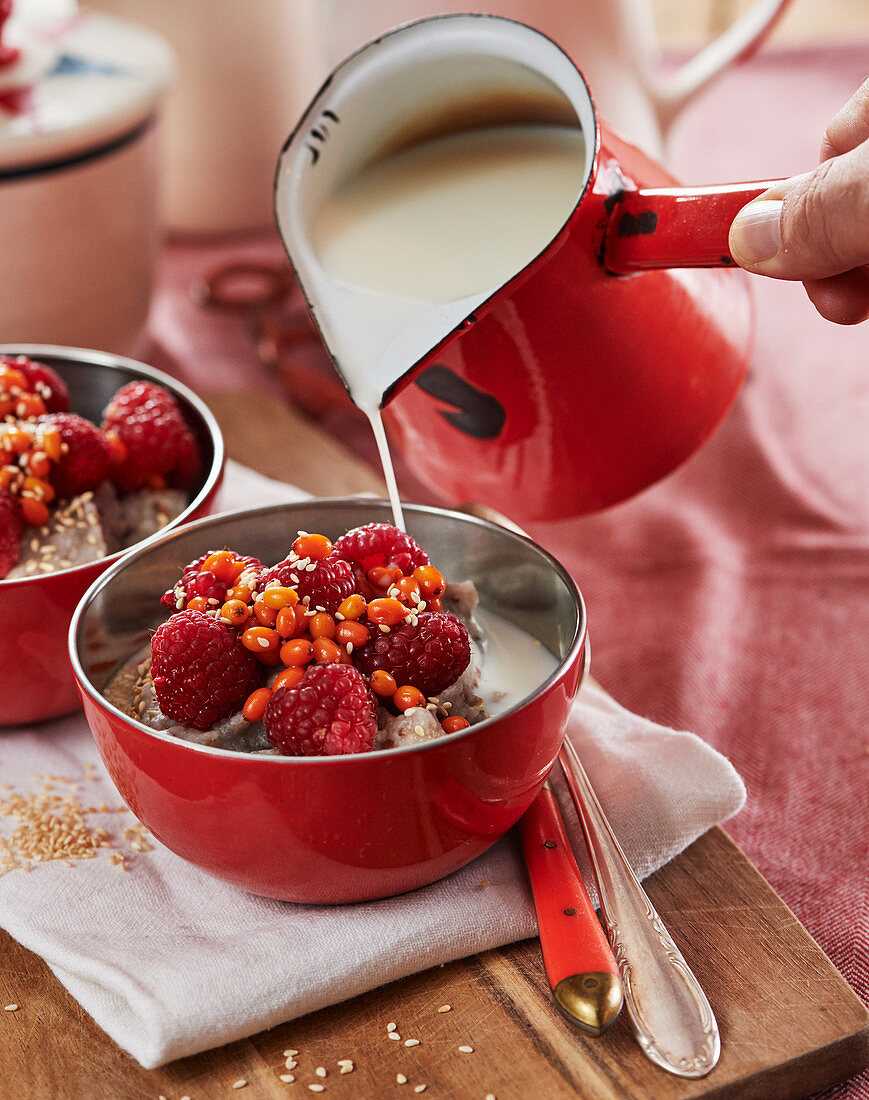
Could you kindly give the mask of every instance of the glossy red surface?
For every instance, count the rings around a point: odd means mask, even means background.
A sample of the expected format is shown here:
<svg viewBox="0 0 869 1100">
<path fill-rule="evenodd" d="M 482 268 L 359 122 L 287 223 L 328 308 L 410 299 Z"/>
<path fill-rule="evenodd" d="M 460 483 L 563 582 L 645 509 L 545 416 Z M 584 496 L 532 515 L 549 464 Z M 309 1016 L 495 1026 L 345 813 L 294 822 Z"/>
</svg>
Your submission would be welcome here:
<svg viewBox="0 0 869 1100">
<path fill-rule="evenodd" d="M 520 522 L 567 517 L 596 510 L 630 497 L 673 470 L 700 447 L 730 408 L 746 372 L 753 328 L 747 277 L 741 270 L 651 270 L 622 277 L 609 273 L 601 259 L 604 234 L 625 192 L 651 187 L 671 188 L 675 181 L 646 155 L 603 127 L 589 186 L 567 224 L 541 256 L 479 309 L 476 315 L 413 370 L 385 410 L 391 436 L 417 475 L 449 501 L 482 500 Z M 709 195 L 692 206 L 692 226 L 706 221 L 707 237 L 726 240 L 725 210 Z M 672 239 L 664 218 L 660 236 L 651 235 L 641 246 L 666 251 Z M 427 369 L 443 367 L 437 397 L 425 391 Z M 443 397 L 447 378 L 457 398 Z M 473 414 L 456 420 L 456 412 L 470 406 Z"/>
<path fill-rule="evenodd" d="M 448 738 L 422 746 L 371 754 L 326 758 L 267 757 L 205 749 L 170 737 L 153 734 L 81 691 L 85 714 L 109 773 L 127 805 L 165 846 L 209 873 L 260 895 L 313 904 L 349 902 L 390 896 L 428 884 L 460 868 L 487 849 L 515 823 L 536 797 L 557 755 L 572 698 L 576 693 L 584 662 L 583 646 L 540 694 L 515 711 Z"/>
</svg>

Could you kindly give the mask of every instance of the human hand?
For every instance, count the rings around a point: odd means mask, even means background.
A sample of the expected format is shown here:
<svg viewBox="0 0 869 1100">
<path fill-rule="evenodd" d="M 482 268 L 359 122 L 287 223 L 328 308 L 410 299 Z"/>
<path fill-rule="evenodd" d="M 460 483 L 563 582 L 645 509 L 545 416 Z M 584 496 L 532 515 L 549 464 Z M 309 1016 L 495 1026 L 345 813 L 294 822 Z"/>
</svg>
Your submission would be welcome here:
<svg viewBox="0 0 869 1100">
<path fill-rule="evenodd" d="M 818 169 L 780 182 L 741 209 L 730 229 L 730 248 L 735 261 L 749 271 L 781 279 L 802 281 L 810 299 L 824 318 L 840 324 L 856 324 L 869 317 L 869 83 L 868 79 L 825 129 Z"/>
</svg>

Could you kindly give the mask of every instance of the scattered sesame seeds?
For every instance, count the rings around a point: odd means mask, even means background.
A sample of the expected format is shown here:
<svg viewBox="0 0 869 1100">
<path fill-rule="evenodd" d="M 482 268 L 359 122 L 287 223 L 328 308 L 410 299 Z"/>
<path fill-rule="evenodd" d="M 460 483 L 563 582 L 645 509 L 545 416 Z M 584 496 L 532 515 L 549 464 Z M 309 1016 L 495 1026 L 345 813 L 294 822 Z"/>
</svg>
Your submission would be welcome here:
<svg viewBox="0 0 869 1100">
<path fill-rule="evenodd" d="M 283 1057 L 292 1057 L 299 1054 L 299 1051 L 294 1049 L 287 1049 L 283 1051 Z"/>
<path fill-rule="evenodd" d="M 397 1083 L 401 1085 L 407 1083 L 408 1078 L 402 1073 L 397 1073 L 396 1078 Z"/>
<path fill-rule="evenodd" d="M 308 1089 L 313 1092 L 318 1093 L 325 1091 L 325 1086 L 318 1084 L 309 1084 Z"/>
<path fill-rule="evenodd" d="M 413 1047 L 420 1044 L 420 1040 L 411 1038 L 404 1041 L 405 1047 Z"/>
<path fill-rule="evenodd" d="M 418 1085 L 414 1086 L 414 1093 L 418 1094 L 423 1092 L 427 1090 L 427 1085 L 423 1084 Z"/>
<path fill-rule="evenodd" d="M 442 1004 L 437 1010 L 438 1013 L 445 1013 L 451 1011 L 451 1005 L 447 1004 Z"/>
<path fill-rule="evenodd" d="M 19 1010 L 19 1005 L 16 1003 L 11 1003 L 5 1006 L 4 1011 L 9 1012 L 14 1012 Z"/>
<path fill-rule="evenodd" d="M 397 1032 L 388 1032 L 388 1038 L 392 1040 L 400 1041 L 401 1037 Z"/>
<path fill-rule="evenodd" d="M 387 1032 L 394 1032 L 397 1028 L 397 1024 L 394 1022 L 389 1022 L 386 1027 Z"/>
<path fill-rule="evenodd" d="M 281 1074 L 278 1079 L 285 1083 L 294 1083 L 295 1079 L 294 1075 L 290 1074 Z"/>
<path fill-rule="evenodd" d="M 351 1072 L 354 1070 L 355 1066 L 352 1060 L 348 1059 L 337 1060 L 340 1067 L 340 1073 L 343 1075 Z"/>
<path fill-rule="evenodd" d="M 242 1078 L 237 1080 L 233 1083 L 231 1087 L 236 1090 L 246 1087 L 248 1083 L 247 1080 Z"/>
<path fill-rule="evenodd" d="M 315 1073 L 318 1077 L 323 1078 L 327 1077 L 327 1072 L 326 1067 L 320 1066 L 315 1069 Z"/>
<path fill-rule="evenodd" d="M 294 1060 L 292 1056 L 288 1056 L 285 1063 L 285 1068 L 290 1069 L 294 1069 L 297 1067 L 298 1063 Z"/>
<path fill-rule="evenodd" d="M 460 1052 L 469 1054 L 474 1052 L 474 1048 L 468 1045 L 463 1045 L 458 1047 L 458 1049 Z"/>
</svg>

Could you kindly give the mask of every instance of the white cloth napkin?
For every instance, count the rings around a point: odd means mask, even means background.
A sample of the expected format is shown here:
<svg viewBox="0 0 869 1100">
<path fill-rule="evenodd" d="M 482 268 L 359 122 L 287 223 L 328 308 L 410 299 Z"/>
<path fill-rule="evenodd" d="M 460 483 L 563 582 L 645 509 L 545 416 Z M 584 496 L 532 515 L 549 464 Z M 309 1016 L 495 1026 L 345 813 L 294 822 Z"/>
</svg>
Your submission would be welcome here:
<svg viewBox="0 0 869 1100">
<path fill-rule="evenodd" d="M 114 1040 L 147 1068 L 249 1035 L 428 967 L 536 934 L 534 912 L 520 850 L 512 833 L 470 865 L 439 883 L 399 897 L 351 906 L 303 906 L 256 897 L 211 878 L 180 859 L 143 831 L 122 804 L 103 768 L 83 716 L 74 715 L 46 725 L 0 731 L 0 923 L 20 944 L 42 956 L 60 981 Z M 642 877 L 659 868 L 710 827 L 737 812 L 745 799 L 744 785 L 728 761 L 691 733 L 668 730 L 623 710 L 596 684 L 582 687 L 568 729 L 629 859 Z M 84 809 L 83 828 L 109 834 L 93 858 L 27 862 L 23 855 L 30 833 L 22 816 L 40 795 L 53 814 L 63 814 L 63 799 L 70 794 Z M 304 494 L 230 462 L 219 502 L 220 509 L 303 498 Z M 583 847 L 572 806 L 566 816 L 579 854 Z"/>
</svg>

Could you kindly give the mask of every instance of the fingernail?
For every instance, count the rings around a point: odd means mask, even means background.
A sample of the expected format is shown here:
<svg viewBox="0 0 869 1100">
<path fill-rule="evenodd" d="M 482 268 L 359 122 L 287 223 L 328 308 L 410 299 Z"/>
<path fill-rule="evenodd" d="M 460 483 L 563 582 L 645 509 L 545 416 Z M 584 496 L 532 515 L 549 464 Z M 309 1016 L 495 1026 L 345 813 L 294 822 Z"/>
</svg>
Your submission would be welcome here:
<svg viewBox="0 0 869 1100">
<path fill-rule="evenodd" d="M 778 254 L 781 248 L 781 214 L 783 203 L 779 200 L 761 200 L 749 203 L 738 213 L 731 226 L 729 240 L 732 255 L 742 266 L 751 266 L 770 260 Z"/>
</svg>

